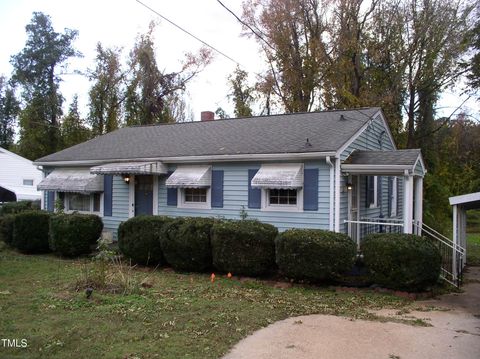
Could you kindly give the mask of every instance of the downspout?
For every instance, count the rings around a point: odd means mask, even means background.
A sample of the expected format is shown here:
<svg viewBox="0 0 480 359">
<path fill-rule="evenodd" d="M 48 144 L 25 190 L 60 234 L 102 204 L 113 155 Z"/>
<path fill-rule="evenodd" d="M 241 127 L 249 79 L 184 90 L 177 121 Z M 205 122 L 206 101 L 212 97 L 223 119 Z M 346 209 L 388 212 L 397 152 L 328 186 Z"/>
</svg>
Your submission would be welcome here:
<svg viewBox="0 0 480 359">
<path fill-rule="evenodd" d="M 326 163 L 330 166 L 329 172 L 330 176 L 330 188 L 329 192 L 330 196 L 329 201 L 329 230 L 332 231 L 334 230 L 334 177 L 334 166 L 332 162 L 331 161 L 331 157 L 327 155 L 326 159 Z"/>
<path fill-rule="evenodd" d="M 339 233 L 340 231 L 340 170 L 341 172 L 340 165 L 340 157 L 338 156 L 339 157 L 335 157 L 335 232 Z"/>
</svg>

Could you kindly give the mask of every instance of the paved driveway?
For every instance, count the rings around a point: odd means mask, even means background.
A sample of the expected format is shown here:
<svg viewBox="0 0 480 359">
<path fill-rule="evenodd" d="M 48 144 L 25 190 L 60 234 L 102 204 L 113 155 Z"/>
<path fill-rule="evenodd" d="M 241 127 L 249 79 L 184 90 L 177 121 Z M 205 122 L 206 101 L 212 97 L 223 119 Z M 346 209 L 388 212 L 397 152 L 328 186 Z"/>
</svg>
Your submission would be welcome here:
<svg viewBox="0 0 480 359">
<path fill-rule="evenodd" d="M 480 267 L 471 267 L 467 276 L 468 283 L 463 287 L 464 293 L 446 295 L 438 299 L 414 303 L 425 309 L 435 306 L 436 310 L 424 310 L 398 315 L 393 311 L 383 310 L 375 313 L 379 315 L 399 319 L 421 319 L 431 324 L 431 327 L 422 327 L 399 323 L 357 320 L 333 316 L 315 315 L 291 318 L 278 322 L 258 331 L 238 343 L 224 359 L 270 358 L 274 359 L 290 358 L 307 359 L 382 358 L 389 359 L 399 358 L 404 359 L 408 358 L 435 359 L 441 358 L 456 359 L 465 358 L 480 359 Z M 441 308 L 449 310 L 437 310 Z"/>
</svg>

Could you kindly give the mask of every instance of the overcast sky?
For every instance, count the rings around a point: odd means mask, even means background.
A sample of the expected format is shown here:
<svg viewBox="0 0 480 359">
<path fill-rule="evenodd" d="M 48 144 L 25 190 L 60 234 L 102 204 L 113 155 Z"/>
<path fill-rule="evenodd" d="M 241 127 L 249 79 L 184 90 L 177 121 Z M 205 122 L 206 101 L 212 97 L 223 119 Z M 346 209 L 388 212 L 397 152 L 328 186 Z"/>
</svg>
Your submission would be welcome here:
<svg viewBox="0 0 480 359">
<path fill-rule="evenodd" d="M 63 32 L 64 27 L 79 30 L 79 36 L 74 45 L 85 57 L 71 61 L 68 69 L 70 74 L 64 75 L 61 90 L 66 100 L 65 109 L 74 93 L 78 93 L 82 113 L 86 115 L 87 95 L 90 85 L 86 78 L 70 73 L 74 70 L 84 71 L 88 68 L 93 68 L 96 43 L 100 42 L 107 47 L 115 46 L 124 48 L 123 54 L 126 58 L 135 41 L 137 34 L 146 32 L 150 21 L 155 20 L 158 24 L 155 34 L 157 62 L 161 70 L 170 71 L 179 71 L 185 53 L 197 51 L 203 45 L 160 18 L 134 0 L 0 0 L 0 32 L 2 36 L 0 43 L 0 73 L 10 77 L 12 68 L 9 62 L 11 55 L 21 52 L 26 40 L 25 25 L 29 23 L 34 11 L 40 11 L 51 16 L 54 29 L 58 32 Z M 240 63 L 254 81 L 254 73 L 259 72 L 264 68 L 263 56 L 259 55 L 259 48 L 254 40 L 240 36 L 242 29 L 240 24 L 223 8 L 214 0 L 141 0 L 147 5 L 215 47 Z M 213 62 L 188 85 L 188 103 L 197 121 L 201 111 L 208 110 L 214 111 L 219 107 L 226 109 L 228 114 L 233 115 L 232 106 L 226 96 L 228 92 L 227 79 L 237 64 L 216 53 Z M 439 106 L 445 115 L 449 115 L 453 109 L 463 101 L 458 94 L 460 90 L 448 90 L 439 102 Z M 241 14 L 241 0 L 222 0 L 225 4 L 239 15 Z M 479 117 L 475 100 L 470 100 L 463 107 L 473 115 Z"/>
</svg>

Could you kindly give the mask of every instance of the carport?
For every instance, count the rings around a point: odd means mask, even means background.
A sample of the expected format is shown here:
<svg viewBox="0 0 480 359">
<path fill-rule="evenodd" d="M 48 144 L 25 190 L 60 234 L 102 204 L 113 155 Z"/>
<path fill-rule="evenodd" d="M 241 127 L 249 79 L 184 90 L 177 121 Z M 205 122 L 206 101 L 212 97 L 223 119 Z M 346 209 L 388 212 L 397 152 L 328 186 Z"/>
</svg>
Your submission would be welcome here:
<svg viewBox="0 0 480 359">
<path fill-rule="evenodd" d="M 480 192 L 475 192 L 477 193 L 472 193 L 458 196 L 450 197 L 449 199 L 450 203 L 453 207 L 453 242 L 455 247 L 460 246 L 466 250 L 466 222 L 467 216 L 466 211 L 473 209 L 480 209 Z M 466 264 L 466 256 L 463 263 Z"/>
</svg>

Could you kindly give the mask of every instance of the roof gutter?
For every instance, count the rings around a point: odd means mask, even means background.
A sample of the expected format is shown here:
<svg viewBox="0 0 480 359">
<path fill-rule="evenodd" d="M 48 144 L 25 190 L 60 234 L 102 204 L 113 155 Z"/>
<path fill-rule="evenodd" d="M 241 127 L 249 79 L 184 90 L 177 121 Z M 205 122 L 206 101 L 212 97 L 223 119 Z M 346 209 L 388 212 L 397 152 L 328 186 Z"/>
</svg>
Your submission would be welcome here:
<svg viewBox="0 0 480 359">
<path fill-rule="evenodd" d="M 341 168 L 343 172 L 346 172 L 350 174 L 392 174 L 403 175 L 405 171 L 411 173 L 415 172 L 413 167 L 409 165 L 372 165 L 350 164 L 342 164 Z"/>
<path fill-rule="evenodd" d="M 108 163 L 142 161 L 159 161 L 165 163 L 178 163 L 223 162 L 245 162 L 254 160 L 258 161 L 291 160 L 300 160 L 317 159 L 335 155 L 335 151 L 329 151 L 327 152 L 313 152 L 291 153 L 254 154 L 215 155 L 195 156 L 158 157 L 148 158 L 109 159 L 97 160 L 58 161 L 35 161 L 33 165 L 42 166 L 63 166 L 67 167 L 72 166 L 81 166 L 98 165 Z"/>
</svg>

